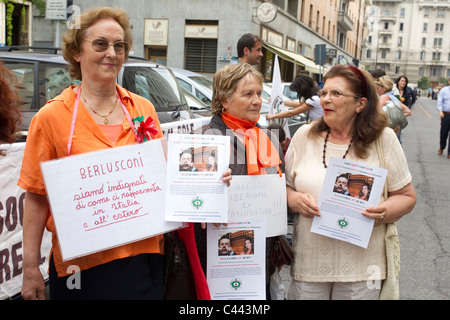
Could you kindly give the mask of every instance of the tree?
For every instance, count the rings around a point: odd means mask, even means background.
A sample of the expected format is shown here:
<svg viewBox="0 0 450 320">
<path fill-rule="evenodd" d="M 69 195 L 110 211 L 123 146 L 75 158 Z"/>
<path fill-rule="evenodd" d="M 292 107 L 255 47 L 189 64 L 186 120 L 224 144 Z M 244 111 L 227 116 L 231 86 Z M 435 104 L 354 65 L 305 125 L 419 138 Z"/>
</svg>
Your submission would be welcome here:
<svg viewBox="0 0 450 320">
<path fill-rule="evenodd" d="M 418 82 L 418 87 L 421 89 L 428 89 L 429 85 L 429 83 L 428 76 L 427 78 L 424 74 Z"/>
<path fill-rule="evenodd" d="M 440 82 L 441 84 L 442 82 L 443 86 L 447 86 L 449 83 L 447 78 L 445 77 L 440 77 Z"/>
</svg>

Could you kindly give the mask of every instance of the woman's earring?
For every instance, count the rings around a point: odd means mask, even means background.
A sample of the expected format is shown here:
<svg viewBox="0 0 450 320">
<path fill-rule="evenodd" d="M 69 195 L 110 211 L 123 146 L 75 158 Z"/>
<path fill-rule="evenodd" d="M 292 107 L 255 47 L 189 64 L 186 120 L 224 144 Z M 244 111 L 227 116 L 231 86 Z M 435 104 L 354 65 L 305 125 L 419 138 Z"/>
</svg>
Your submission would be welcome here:
<svg viewBox="0 0 450 320">
<path fill-rule="evenodd" d="M 222 107 L 222 113 L 227 113 L 227 109 L 224 108 L 226 107 Z"/>
</svg>

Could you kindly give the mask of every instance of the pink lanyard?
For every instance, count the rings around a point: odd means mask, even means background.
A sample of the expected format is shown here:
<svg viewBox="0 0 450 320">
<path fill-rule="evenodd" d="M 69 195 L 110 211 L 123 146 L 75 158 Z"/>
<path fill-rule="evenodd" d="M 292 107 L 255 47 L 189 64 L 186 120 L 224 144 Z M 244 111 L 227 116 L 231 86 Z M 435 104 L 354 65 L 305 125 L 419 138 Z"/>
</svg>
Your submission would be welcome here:
<svg viewBox="0 0 450 320">
<path fill-rule="evenodd" d="M 69 157 L 71 154 L 71 149 L 73 142 L 73 138 L 76 121 L 78 110 L 79 103 L 81 92 L 81 84 L 78 88 L 75 101 L 73 114 L 69 139 L 67 147 L 68 155 Z M 116 93 L 122 106 L 123 111 L 125 114 L 130 125 L 131 129 L 135 128 L 131 118 L 131 117 L 126 107 L 123 103 L 120 96 L 116 90 Z M 136 134 L 137 133 L 134 133 L 137 141 L 138 141 Z"/>
</svg>

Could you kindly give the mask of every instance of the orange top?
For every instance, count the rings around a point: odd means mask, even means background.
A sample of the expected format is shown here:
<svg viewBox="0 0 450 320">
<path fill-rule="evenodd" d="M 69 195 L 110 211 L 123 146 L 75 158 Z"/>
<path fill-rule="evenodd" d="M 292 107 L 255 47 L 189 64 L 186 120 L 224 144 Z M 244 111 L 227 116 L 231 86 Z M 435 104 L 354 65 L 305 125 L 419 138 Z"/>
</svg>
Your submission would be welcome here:
<svg viewBox="0 0 450 320">
<path fill-rule="evenodd" d="M 40 162 L 47 161 L 67 156 L 67 149 L 76 94 L 74 90 L 74 86 L 70 86 L 40 109 L 33 119 L 29 128 L 21 172 L 18 185 L 28 191 L 42 195 L 46 194 L 44 182 L 40 167 Z M 52 252 L 58 276 L 67 276 L 67 266 L 76 265 L 83 270 L 117 259 L 128 257 L 144 253 L 164 253 L 164 239 L 162 235 L 70 260 L 63 262 L 58 242 L 55 225 L 51 213 L 48 211 L 46 227 L 52 234 Z M 122 125 L 123 129 L 114 144 L 92 118 L 87 109 L 80 104 L 76 121 L 71 154 L 80 154 L 109 148 L 137 143 L 134 132 L 125 116 Z M 146 99 L 132 93 L 117 85 L 117 90 L 132 119 L 133 123 L 139 123 L 151 116 L 157 124 L 159 132 L 154 138 L 162 138 L 163 136 L 154 106 Z"/>
</svg>

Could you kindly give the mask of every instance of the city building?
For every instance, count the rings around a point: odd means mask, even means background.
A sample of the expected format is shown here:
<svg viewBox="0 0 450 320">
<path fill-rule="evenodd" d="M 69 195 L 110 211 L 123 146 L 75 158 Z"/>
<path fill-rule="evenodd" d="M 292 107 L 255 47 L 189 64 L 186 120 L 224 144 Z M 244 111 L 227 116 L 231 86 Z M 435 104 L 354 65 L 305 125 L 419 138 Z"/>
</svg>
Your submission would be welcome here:
<svg viewBox="0 0 450 320">
<path fill-rule="evenodd" d="M 266 81 L 271 81 L 274 56 L 278 54 L 283 81 L 291 81 L 300 72 L 306 72 L 319 81 L 326 69 L 335 64 L 343 64 L 360 65 L 364 32 L 364 23 L 366 0 L 274 0 L 270 1 L 242 0 L 219 1 L 215 0 L 135 0 L 131 1 L 117 0 L 68 0 L 74 13 L 82 11 L 89 7 L 98 6 L 123 7 L 129 15 L 133 29 L 134 38 L 133 55 L 140 56 L 173 67 L 186 69 L 210 76 L 217 70 L 229 63 L 231 56 L 237 56 L 236 44 L 241 35 L 250 32 L 259 36 L 264 42 L 264 59 L 257 67 L 263 74 Z M 28 1 L 15 0 L 10 2 L 16 6 L 13 18 L 19 21 L 13 29 L 12 45 L 59 46 L 63 32 L 68 28 L 64 21 L 52 20 Z M 0 2 L 0 28 L 6 29 L 6 17 L 9 3 Z M 46 0 L 60 5 L 65 0 Z M 27 34 L 19 30 L 21 25 L 26 25 Z M 8 44 L 6 37 L 0 38 L 0 44 Z M 24 12 L 28 18 L 23 21 Z M 69 11 L 68 18 L 72 18 Z"/>
<path fill-rule="evenodd" d="M 411 86 L 415 87 L 424 75 L 428 80 L 430 90 L 441 86 L 444 79 L 450 77 L 450 39 L 448 35 L 450 31 L 450 0 L 373 0 L 367 11 L 367 26 L 368 32 L 364 42 L 362 59 L 367 69 L 373 69 L 380 68 L 385 70 L 388 76 L 395 80 L 403 74 L 407 77 Z"/>
</svg>

